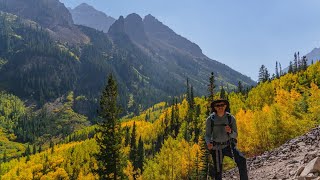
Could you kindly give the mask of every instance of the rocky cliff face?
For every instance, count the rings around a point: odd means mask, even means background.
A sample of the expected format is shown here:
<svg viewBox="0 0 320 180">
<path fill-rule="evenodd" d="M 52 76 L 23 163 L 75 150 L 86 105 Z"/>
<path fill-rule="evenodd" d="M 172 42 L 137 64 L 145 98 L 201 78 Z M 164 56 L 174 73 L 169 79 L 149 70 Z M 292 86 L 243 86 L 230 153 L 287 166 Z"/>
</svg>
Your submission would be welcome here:
<svg viewBox="0 0 320 180">
<path fill-rule="evenodd" d="M 249 172 L 250 179 L 258 180 L 277 179 L 295 179 L 302 180 L 315 179 L 320 180 L 320 126 L 313 129 L 309 132 L 304 135 L 289 141 L 280 147 L 274 150 L 255 157 L 253 158 L 249 158 L 247 163 Z M 238 170 L 234 169 L 225 173 L 224 174 L 224 179 L 239 179 Z"/>
</svg>

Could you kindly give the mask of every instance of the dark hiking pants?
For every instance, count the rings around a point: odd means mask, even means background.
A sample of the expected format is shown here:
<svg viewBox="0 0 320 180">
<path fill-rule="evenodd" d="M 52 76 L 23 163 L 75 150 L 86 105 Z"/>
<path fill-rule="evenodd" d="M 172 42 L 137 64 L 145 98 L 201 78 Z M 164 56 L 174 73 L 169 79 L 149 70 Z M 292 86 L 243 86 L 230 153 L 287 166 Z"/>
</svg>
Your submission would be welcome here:
<svg viewBox="0 0 320 180">
<path fill-rule="evenodd" d="M 247 170 L 246 159 L 243 155 L 236 147 L 232 146 L 233 152 L 233 154 L 232 154 L 230 146 L 228 146 L 220 150 L 213 150 L 211 151 L 212 157 L 214 164 L 214 174 L 215 180 L 222 180 L 222 167 L 223 157 L 226 156 L 233 158 L 232 155 L 234 156 L 234 159 L 236 163 L 239 170 L 240 178 L 242 180 L 248 180 L 248 175 Z M 216 165 L 219 164 L 219 167 Z"/>
</svg>

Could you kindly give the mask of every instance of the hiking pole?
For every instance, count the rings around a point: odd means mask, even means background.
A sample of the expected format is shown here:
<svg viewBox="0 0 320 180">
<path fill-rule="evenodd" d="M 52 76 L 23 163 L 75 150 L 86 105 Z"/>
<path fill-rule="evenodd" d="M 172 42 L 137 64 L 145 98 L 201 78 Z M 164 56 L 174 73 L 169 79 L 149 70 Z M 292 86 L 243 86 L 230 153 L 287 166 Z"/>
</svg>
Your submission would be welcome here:
<svg viewBox="0 0 320 180">
<path fill-rule="evenodd" d="M 231 139 L 230 134 L 231 133 L 227 132 L 228 137 L 229 147 L 231 151 L 231 155 L 233 160 L 235 161 L 235 159 L 232 146 L 233 141 L 232 143 L 232 137 Z M 230 127 L 230 126 L 229 125 L 229 127 Z"/>
</svg>

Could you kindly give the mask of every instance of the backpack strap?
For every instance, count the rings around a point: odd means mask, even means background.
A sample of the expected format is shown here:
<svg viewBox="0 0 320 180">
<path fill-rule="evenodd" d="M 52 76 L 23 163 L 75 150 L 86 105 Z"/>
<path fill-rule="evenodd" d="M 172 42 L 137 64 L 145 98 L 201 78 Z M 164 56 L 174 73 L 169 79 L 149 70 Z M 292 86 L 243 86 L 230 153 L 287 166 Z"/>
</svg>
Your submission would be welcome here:
<svg viewBox="0 0 320 180">
<path fill-rule="evenodd" d="M 210 120 L 211 126 L 211 137 L 213 133 L 214 124 L 215 114 L 213 114 L 210 116 L 211 122 Z"/>
<path fill-rule="evenodd" d="M 229 113 L 227 113 L 228 123 L 228 124 L 231 128 L 232 122 L 232 115 Z"/>
</svg>

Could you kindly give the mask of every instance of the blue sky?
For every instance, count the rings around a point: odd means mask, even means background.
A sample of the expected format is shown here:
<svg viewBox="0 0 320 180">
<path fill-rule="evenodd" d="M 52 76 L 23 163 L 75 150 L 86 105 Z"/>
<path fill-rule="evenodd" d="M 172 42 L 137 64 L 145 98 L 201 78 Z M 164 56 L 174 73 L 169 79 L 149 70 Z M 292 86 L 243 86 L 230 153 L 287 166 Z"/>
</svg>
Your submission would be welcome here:
<svg viewBox="0 0 320 180">
<path fill-rule="evenodd" d="M 294 52 L 300 51 L 301 56 L 307 54 L 314 48 L 320 46 L 320 0 L 267 0 L 263 1 L 251 0 L 159 0 L 59 0 L 69 7 L 73 8 L 83 2 L 93 6 L 97 9 L 117 19 L 121 15 L 125 16 L 131 13 L 136 13 L 143 17 L 148 14 L 151 14 L 179 34 L 194 42 L 200 46 L 204 54 L 211 58 L 223 63 L 257 81 L 259 68 L 263 64 L 268 68 L 269 72 L 274 73 L 276 61 L 280 62 L 283 68 L 288 66 L 290 60 L 293 60 L 293 56 Z"/>
</svg>

